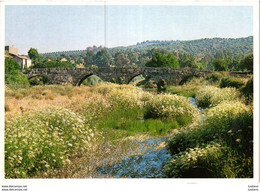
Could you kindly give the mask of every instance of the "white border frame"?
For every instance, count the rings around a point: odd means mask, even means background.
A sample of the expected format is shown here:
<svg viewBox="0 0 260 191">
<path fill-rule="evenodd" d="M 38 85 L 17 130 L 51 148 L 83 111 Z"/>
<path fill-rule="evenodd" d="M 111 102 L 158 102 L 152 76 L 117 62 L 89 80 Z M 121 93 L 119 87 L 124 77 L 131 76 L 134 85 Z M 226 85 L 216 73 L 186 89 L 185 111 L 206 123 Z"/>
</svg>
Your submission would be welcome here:
<svg viewBox="0 0 260 191">
<path fill-rule="evenodd" d="M 225 190 L 232 184 L 232 190 L 248 190 L 247 185 L 259 183 L 259 2 L 254 0 L 250 1 L 216 1 L 201 1 L 189 0 L 184 2 L 176 1 L 167 1 L 163 2 L 157 1 L 149 1 L 143 0 L 142 2 L 132 1 L 67 1 L 51 0 L 47 1 L 41 0 L 36 2 L 31 0 L 27 1 L 20 1 L 16 0 L 4 1 L 0 1 L 0 41 L 1 45 L 0 58 L 1 67 L 0 65 L 0 101 L 1 105 L 0 110 L 0 121 L 1 125 L 0 132 L 0 141 L 1 145 L 0 156 L 0 182 L 4 185 L 28 185 L 28 191 L 35 190 L 60 190 L 61 188 L 64 190 L 80 190 L 84 188 L 92 190 L 105 189 L 117 190 L 122 189 L 133 189 L 140 188 L 145 189 L 148 187 L 153 190 L 174 188 L 183 190 L 184 187 L 190 189 L 197 190 Z M 253 6 L 254 22 L 254 104 L 254 178 L 250 179 L 171 179 L 4 179 L 4 108 L 4 44 L 5 36 L 4 32 L 5 26 L 5 5 L 102 5 L 165 5 L 188 6 Z M 206 187 L 202 187 L 206 184 Z"/>
</svg>

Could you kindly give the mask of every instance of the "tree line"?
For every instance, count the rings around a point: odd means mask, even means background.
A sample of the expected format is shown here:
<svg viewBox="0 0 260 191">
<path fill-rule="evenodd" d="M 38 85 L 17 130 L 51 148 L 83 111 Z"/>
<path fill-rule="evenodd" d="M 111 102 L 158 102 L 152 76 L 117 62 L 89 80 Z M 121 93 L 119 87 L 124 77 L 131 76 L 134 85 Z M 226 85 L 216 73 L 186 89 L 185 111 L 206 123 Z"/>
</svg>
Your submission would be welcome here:
<svg viewBox="0 0 260 191">
<path fill-rule="evenodd" d="M 202 70 L 225 71 L 253 71 L 253 55 L 252 53 L 245 55 L 234 55 L 230 49 L 220 50 L 216 51 L 215 55 L 206 55 L 201 58 L 197 55 L 186 53 L 181 53 L 177 51 L 172 52 L 165 49 L 159 49 L 155 48 L 149 49 L 144 52 L 134 52 L 129 50 L 128 52 L 116 51 L 112 56 L 107 48 L 102 48 L 95 53 L 95 51 L 89 49 L 85 54 L 76 56 L 74 55 L 67 55 L 63 54 L 58 57 L 52 58 L 46 58 L 41 56 L 35 48 L 31 48 L 28 52 L 29 57 L 33 60 L 34 68 L 61 67 L 158 67 L 181 68 L 189 68 Z"/>
</svg>

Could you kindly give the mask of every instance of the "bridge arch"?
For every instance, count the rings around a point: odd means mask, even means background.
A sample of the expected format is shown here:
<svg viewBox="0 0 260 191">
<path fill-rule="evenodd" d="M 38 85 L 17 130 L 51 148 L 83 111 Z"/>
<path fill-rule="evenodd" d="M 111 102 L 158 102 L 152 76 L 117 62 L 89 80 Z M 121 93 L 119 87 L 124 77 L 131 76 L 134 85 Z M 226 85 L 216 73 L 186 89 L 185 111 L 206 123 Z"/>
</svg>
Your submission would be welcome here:
<svg viewBox="0 0 260 191">
<path fill-rule="evenodd" d="M 84 81 L 85 80 L 89 77 L 94 76 L 92 75 L 96 76 L 102 80 L 103 80 L 101 77 L 94 73 L 89 73 L 91 74 L 86 74 L 78 78 L 77 83 L 76 81 L 76 86 L 80 86 Z"/>
<path fill-rule="evenodd" d="M 143 72 L 141 72 L 141 73 L 133 75 L 126 83 L 129 84 L 134 78 L 138 76 L 143 75 L 145 81 L 146 77 L 146 75 L 145 77 Z M 143 80 L 142 79 L 142 81 L 143 81 Z"/>
<path fill-rule="evenodd" d="M 197 78 L 201 76 L 194 74 L 190 74 L 192 75 L 187 75 L 182 77 L 181 82 L 180 80 L 179 85 L 182 85 L 191 79 L 195 77 Z"/>
<path fill-rule="evenodd" d="M 35 74 L 37 75 L 32 75 L 28 77 L 28 82 L 29 80 L 30 84 L 33 82 L 31 82 L 33 78 L 42 77 L 43 83 L 44 84 L 48 84 L 49 82 L 50 81 L 48 76 L 41 74 Z"/>
</svg>

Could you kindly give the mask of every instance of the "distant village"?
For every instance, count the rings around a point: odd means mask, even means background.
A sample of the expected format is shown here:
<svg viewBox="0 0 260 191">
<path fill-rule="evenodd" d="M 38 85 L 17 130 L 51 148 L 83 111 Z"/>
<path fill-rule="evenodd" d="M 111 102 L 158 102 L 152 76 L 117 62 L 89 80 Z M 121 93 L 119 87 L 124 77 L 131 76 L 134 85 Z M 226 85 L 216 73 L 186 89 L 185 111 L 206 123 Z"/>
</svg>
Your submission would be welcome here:
<svg viewBox="0 0 260 191">
<path fill-rule="evenodd" d="M 32 60 L 28 57 L 23 55 L 19 55 L 18 52 L 18 48 L 17 48 L 13 46 L 5 46 L 5 58 L 9 58 L 8 57 L 13 59 L 19 64 L 22 69 L 27 68 L 29 68 L 32 64 Z"/>
</svg>

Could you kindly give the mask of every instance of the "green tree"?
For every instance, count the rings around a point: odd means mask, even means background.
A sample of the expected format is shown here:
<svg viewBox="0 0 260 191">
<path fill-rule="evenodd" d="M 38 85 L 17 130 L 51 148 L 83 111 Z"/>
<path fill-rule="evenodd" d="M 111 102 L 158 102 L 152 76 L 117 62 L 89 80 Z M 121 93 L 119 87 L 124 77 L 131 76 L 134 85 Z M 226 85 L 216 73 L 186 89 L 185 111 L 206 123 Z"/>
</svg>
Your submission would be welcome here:
<svg viewBox="0 0 260 191">
<path fill-rule="evenodd" d="M 51 61 L 41 62 L 36 65 L 33 66 L 33 68 L 62 68 L 73 67 L 73 65 L 67 62 L 62 62 L 58 60 L 54 61 L 53 60 Z"/>
<path fill-rule="evenodd" d="M 98 51 L 95 57 L 94 62 L 95 60 L 95 65 L 97 65 L 99 67 L 109 67 L 111 63 L 112 62 L 111 57 L 108 53 L 107 49 L 105 48 L 103 48 L 99 51 Z"/>
<path fill-rule="evenodd" d="M 138 54 L 131 51 L 127 54 L 127 56 L 129 59 L 131 64 L 137 64 L 138 60 Z"/>
<path fill-rule="evenodd" d="M 21 70 L 21 68 L 19 64 L 14 60 L 10 58 L 6 58 L 5 61 L 5 72 L 6 74 L 11 73 L 14 71 L 19 70 Z"/>
<path fill-rule="evenodd" d="M 180 57 L 179 62 L 181 67 L 184 68 L 199 68 L 199 65 L 197 65 L 195 56 L 190 54 L 184 53 L 185 54 L 180 54 L 179 57 Z"/>
<path fill-rule="evenodd" d="M 222 59 L 215 59 L 213 62 L 213 64 L 215 71 L 227 71 L 228 69 L 228 64 L 226 60 Z"/>
<path fill-rule="evenodd" d="M 150 67 L 159 67 L 176 68 L 180 68 L 179 64 L 177 60 L 173 55 L 169 53 L 167 56 L 158 52 L 156 52 L 152 57 L 152 59 L 145 64 L 145 66 Z"/>
<path fill-rule="evenodd" d="M 240 67 L 243 71 L 245 69 L 249 71 L 253 71 L 253 54 L 248 54 L 250 55 L 245 56 L 244 59 L 243 58 L 240 63 Z"/>
<path fill-rule="evenodd" d="M 115 65 L 119 67 L 122 67 L 129 66 L 130 62 L 130 61 L 121 51 L 117 51 L 119 52 L 116 52 L 115 56 L 114 60 L 115 58 Z"/>
<path fill-rule="evenodd" d="M 85 66 L 90 66 L 95 64 L 94 60 L 95 56 L 94 52 L 92 50 L 88 50 L 84 58 L 85 64 Z"/>
<path fill-rule="evenodd" d="M 5 84 L 9 85 L 9 87 L 16 88 L 24 88 L 29 86 L 29 82 L 26 76 L 20 72 L 21 68 L 19 64 L 14 60 L 10 58 L 6 58 L 5 61 Z"/>
<path fill-rule="evenodd" d="M 28 50 L 28 55 L 31 60 L 32 58 L 33 63 L 38 64 L 41 59 L 40 55 L 38 53 L 37 49 L 33 48 L 30 48 L 29 52 Z"/>
</svg>

